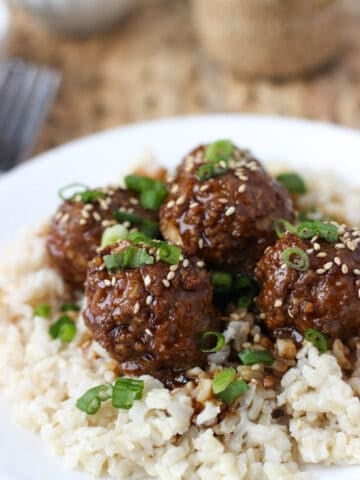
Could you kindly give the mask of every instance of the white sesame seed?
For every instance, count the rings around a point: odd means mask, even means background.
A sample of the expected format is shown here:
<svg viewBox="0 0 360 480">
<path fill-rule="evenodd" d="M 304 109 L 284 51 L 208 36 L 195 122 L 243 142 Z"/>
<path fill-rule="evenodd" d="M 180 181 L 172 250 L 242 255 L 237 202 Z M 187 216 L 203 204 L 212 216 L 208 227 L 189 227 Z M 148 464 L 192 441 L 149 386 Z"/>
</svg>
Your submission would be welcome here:
<svg viewBox="0 0 360 480">
<path fill-rule="evenodd" d="M 190 207 L 190 208 L 194 208 L 198 206 L 199 205 L 198 202 L 191 202 Z"/>
<path fill-rule="evenodd" d="M 316 273 L 320 275 L 325 273 L 327 271 L 323 268 L 320 268 L 316 270 Z"/>
<path fill-rule="evenodd" d="M 136 198 L 130 198 L 130 204 L 134 205 L 138 205 L 139 204 L 139 200 Z"/>
<path fill-rule="evenodd" d="M 178 189 L 179 191 L 179 186 L 178 184 L 174 184 L 171 188 L 170 192 L 173 194 L 177 193 Z"/>
<path fill-rule="evenodd" d="M 86 204 L 85 206 L 84 204 L 83 210 L 88 210 L 88 211 L 93 209 L 94 208 L 93 204 Z"/>
<path fill-rule="evenodd" d="M 307 249 L 306 252 L 308 254 L 312 254 L 314 251 L 314 249 L 310 248 L 311 249 Z"/>
<path fill-rule="evenodd" d="M 174 271 L 175 272 L 178 268 L 178 264 L 174 264 L 176 265 L 171 265 L 170 267 L 170 271 Z"/>
<path fill-rule="evenodd" d="M 338 249 L 344 249 L 345 247 L 346 246 L 342 243 L 337 243 L 336 245 L 335 243 L 335 248 Z"/>
<path fill-rule="evenodd" d="M 266 319 L 266 314 L 264 313 L 260 313 L 259 318 L 262 319 Z"/>
<path fill-rule="evenodd" d="M 274 307 L 277 308 L 282 306 L 283 302 L 281 299 L 276 299 L 274 303 Z"/>
<path fill-rule="evenodd" d="M 149 294 L 146 298 L 146 304 L 149 305 L 152 303 L 153 299 L 154 298 L 150 295 Z"/>
<path fill-rule="evenodd" d="M 174 200 L 170 200 L 167 204 L 166 206 L 169 208 L 171 208 L 175 206 L 175 202 Z"/>
<path fill-rule="evenodd" d="M 103 199 L 98 199 L 100 206 L 102 210 L 108 210 L 109 208 L 109 206 L 107 202 Z"/>
<path fill-rule="evenodd" d="M 347 241 L 346 244 L 347 248 L 352 251 L 355 251 L 356 250 L 356 246 L 355 243 L 351 241 Z"/>
<path fill-rule="evenodd" d="M 183 263 L 183 267 L 186 268 L 189 266 L 189 260 L 188 259 L 184 259 Z"/>
<path fill-rule="evenodd" d="M 247 186 L 245 184 L 241 184 L 243 185 L 239 186 L 238 191 L 240 193 L 244 193 L 246 190 Z"/>
<path fill-rule="evenodd" d="M 330 270 L 332 268 L 333 264 L 333 262 L 331 261 L 329 262 L 328 262 L 324 265 L 324 269 L 326 270 Z"/>
<path fill-rule="evenodd" d="M 199 239 L 198 242 L 198 246 L 201 250 L 204 246 L 204 242 L 203 239 Z"/>
<path fill-rule="evenodd" d="M 341 270 L 343 274 L 347 274 L 349 270 L 347 265 L 345 264 L 343 264 L 341 268 Z"/>
<path fill-rule="evenodd" d="M 70 218 L 70 214 L 69 213 L 65 213 L 62 217 L 60 221 L 62 223 L 66 223 L 69 219 Z"/>
<path fill-rule="evenodd" d="M 145 331 L 149 336 L 153 336 L 152 331 L 151 333 L 150 329 L 146 328 Z"/>
<path fill-rule="evenodd" d="M 163 279 L 162 282 L 165 287 L 168 288 L 170 287 L 170 283 L 167 279 Z"/>
<path fill-rule="evenodd" d="M 110 285 L 111 287 L 111 281 L 109 279 L 105 279 L 104 282 L 105 285 L 109 287 Z"/>
<path fill-rule="evenodd" d="M 183 195 L 179 197 L 176 201 L 176 205 L 181 205 L 185 203 L 185 195 Z"/>
<path fill-rule="evenodd" d="M 111 285 L 114 286 L 115 286 L 116 282 L 116 278 L 117 277 L 113 276 L 111 281 Z"/>
<path fill-rule="evenodd" d="M 319 243 L 315 242 L 313 245 L 315 251 L 321 250 L 320 249 L 321 247 Z"/>
<path fill-rule="evenodd" d="M 353 272 L 355 275 L 360 275 L 360 269 L 354 269 Z"/>
<path fill-rule="evenodd" d="M 208 190 L 209 186 L 210 185 L 204 185 L 200 187 L 200 191 L 203 192 L 207 190 Z"/>
<path fill-rule="evenodd" d="M 81 212 L 81 215 L 82 217 L 87 219 L 90 218 L 90 215 L 88 211 L 83 209 Z"/>
<path fill-rule="evenodd" d="M 149 275 L 146 275 L 144 279 L 144 283 L 147 288 L 151 283 L 151 279 Z"/>
<path fill-rule="evenodd" d="M 195 264 L 200 268 L 203 268 L 205 266 L 205 262 L 203 261 L 199 261 Z"/>
<path fill-rule="evenodd" d="M 235 212 L 235 208 L 236 207 L 232 206 L 228 208 L 225 213 L 225 216 L 229 216 L 234 214 Z"/>
<path fill-rule="evenodd" d="M 136 302 L 133 310 L 134 314 L 137 314 L 138 313 L 140 309 L 140 305 L 139 302 Z"/>
<path fill-rule="evenodd" d="M 105 265 L 103 262 L 98 268 L 99 271 L 103 271 L 105 269 Z"/>
<path fill-rule="evenodd" d="M 87 222 L 87 220 L 83 218 L 81 220 L 80 218 L 79 224 L 81 225 L 85 225 Z"/>
<path fill-rule="evenodd" d="M 324 258 L 328 255 L 327 254 L 326 252 L 319 252 L 316 256 L 316 257 L 320 258 Z"/>
<path fill-rule="evenodd" d="M 93 212 L 93 218 L 97 221 L 101 221 L 101 215 L 97 212 Z"/>
<path fill-rule="evenodd" d="M 338 256 L 334 258 L 334 261 L 336 265 L 340 266 L 341 264 L 341 260 Z"/>
<path fill-rule="evenodd" d="M 223 204 L 227 204 L 228 202 L 229 201 L 225 198 L 222 198 L 218 199 L 218 202 Z"/>
<path fill-rule="evenodd" d="M 170 271 L 167 276 L 167 280 L 172 281 L 170 280 L 174 279 L 175 275 L 175 272 L 171 271 Z"/>
</svg>

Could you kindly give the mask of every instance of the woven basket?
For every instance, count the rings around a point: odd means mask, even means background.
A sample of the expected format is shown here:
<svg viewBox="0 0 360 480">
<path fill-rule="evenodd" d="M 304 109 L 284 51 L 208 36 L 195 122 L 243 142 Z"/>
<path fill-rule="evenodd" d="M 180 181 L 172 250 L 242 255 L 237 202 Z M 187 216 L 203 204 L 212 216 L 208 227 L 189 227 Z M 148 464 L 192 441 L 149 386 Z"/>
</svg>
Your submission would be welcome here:
<svg viewBox="0 0 360 480">
<path fill-rule="evenodd" d="M 197 33 L 204 50 L 211 59 L 226 65 L 243 74 L 276 77 L 290 76 L 313 70 L 335 57 L 343 45 L 345 20 L 343 0 L 192 0 L 193 18 Z"/>
</svg>

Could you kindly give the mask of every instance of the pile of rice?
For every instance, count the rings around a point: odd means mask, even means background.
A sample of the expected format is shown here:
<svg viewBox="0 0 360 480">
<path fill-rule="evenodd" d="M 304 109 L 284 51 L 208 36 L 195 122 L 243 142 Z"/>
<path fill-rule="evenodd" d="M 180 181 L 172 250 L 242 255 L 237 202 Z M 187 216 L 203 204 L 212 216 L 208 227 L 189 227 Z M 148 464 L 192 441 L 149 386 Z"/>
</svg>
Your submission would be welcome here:
<svg viewBox="0 0 360 480">
<path fill-rule="evenodd" d="M 279 391 L 261 388 L 256 382 L 250 382 L 250 388 L 231 415 L 220 415 L 219 402 L 212 400 L 210 379 L 200 374 L 198 386 L 188 386 L 170 391 L 152 376 L 143 376 L 145 386 L 142 400 L 136 401 L 129 411 L 113 409 L 110 402 L 105 402 L 95 416 L 89 416 L 75 408 L 75 402 L 87 389 L 105 382 L 113 382 L 116 377 L 116 364 L 98 344 L 92 340 L 79 315 L 78 332 L 75 341 L 65 345 L 48 337 L 49 320 L 33 316 L 33 307 L 43 303 L 50 303 L 54 313 L 69 296 L 61 277 L 49 266 L 45 246 L 46 226 L 19 238 L 0 266 L 0 385 L 13 410 L 16 421 L 26 428 L 38 433 L 64 461 L 69 468 L 85 470 L 93 476 L 106 475 L 118 479 L 143 480 L 153 478 L 164 480 L 253 480 L 306 479 L 310 476 L 298 470 L 301 463 L 350 464 L 360 463 L 360 356 L 350 379 L 345 380 L 337 359 L 331 352 L 320 355 L 312 345 L 306 343 L 298 353 L 296 363 L 283 377 Z M 351 194 L 335 178 L 333 183 L 321 188 L 318 196 L 315 190 L 304 197 L 304 204 L 317 203 L 320 210 L 350 218 L 352 223 L 360 223 L 359 214 L 351 205 L 360 204 L 360 191 Z M 231 321 L 225 333 L 226 342 L 245 343 L 250 332 L 249 318 L 245 317 L 240 320 Z M 286 412 L 288 421 L 278 422 L 271 413 L 280 408 Z M 220 357 L 212 356 L 210 362 L 218 362 Z M 333 192 L 330 200 L 328 191 Z"/>
</svg>

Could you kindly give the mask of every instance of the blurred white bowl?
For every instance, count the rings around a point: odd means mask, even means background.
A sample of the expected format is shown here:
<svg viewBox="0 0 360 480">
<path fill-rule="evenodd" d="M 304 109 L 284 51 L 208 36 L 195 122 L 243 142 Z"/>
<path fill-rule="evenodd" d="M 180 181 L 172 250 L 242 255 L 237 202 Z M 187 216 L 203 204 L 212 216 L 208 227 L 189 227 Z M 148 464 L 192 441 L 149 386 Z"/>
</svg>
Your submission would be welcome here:
<svg viewBox="0 0 360 480">
<path fill-rule="evenodd" d="M 4 54 L 6 50 L 6 46 L 8 34 L 9 29 L 10 17 L 9 11 L 3 0 L 0 0 L 0 56 L 2 57 Z"/>
<path fill-rule="evenodd" d="M 39 19 L 50 28 L 66 33 L 77 34 L 88 34 L 98 30 L 101 30 L 114 24 L 121 18 L 127 14 L 133 7 L 137 5 L 138 0 L 14 0 L 15 3 L 21 6 L 30 13 Z"/>
</svg>

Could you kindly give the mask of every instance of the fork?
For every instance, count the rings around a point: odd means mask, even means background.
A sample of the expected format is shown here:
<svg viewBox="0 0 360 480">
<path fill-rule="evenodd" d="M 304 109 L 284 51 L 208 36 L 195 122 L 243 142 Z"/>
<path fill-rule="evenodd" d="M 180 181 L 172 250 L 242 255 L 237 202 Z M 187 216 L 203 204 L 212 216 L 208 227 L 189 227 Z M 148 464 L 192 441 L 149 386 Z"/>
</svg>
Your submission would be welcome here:
<svg viewBox="0 0 360 480">
<path fill-rule="evenodd" d="M 61 77 L 58 72 L 46 67 L 40 67 L 15 59 L 0 64 L 0 171 L 7 171 L 22 161 L 30 154 L 40 129 L 53 102 L 60 85 Z"/>
</svg>

